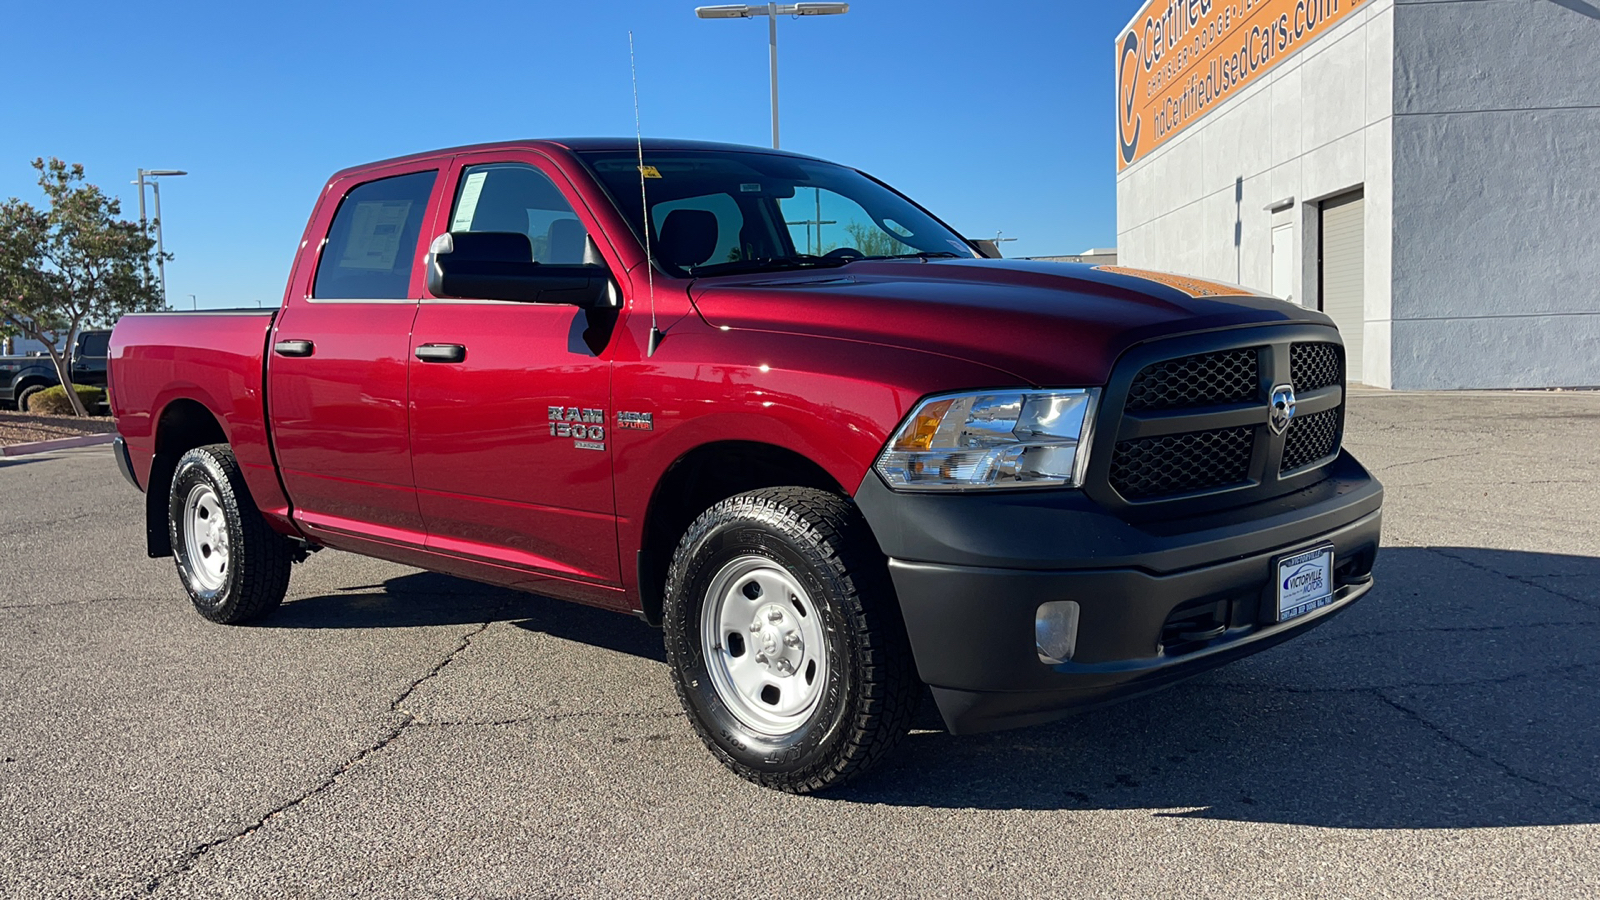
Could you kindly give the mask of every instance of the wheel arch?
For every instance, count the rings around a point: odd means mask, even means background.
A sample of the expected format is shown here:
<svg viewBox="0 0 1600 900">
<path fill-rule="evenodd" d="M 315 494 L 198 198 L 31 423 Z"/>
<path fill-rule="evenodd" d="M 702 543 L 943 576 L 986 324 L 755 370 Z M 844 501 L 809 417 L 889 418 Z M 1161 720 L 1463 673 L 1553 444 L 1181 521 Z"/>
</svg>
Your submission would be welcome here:
<svg viewBox="0 0 1600 900">
<path fill-rule="evenodd" d="M 48 376 L 35 371 L 22 373 L 12 385 L 12 401 L 17 407 L 17 412 L 27 412 L 22 407 L 21 401 L 23 392 L 35 387 L 47 388 L 60 382 L 52 376 Z"/>
<path fill-rule="evenodd" d="M 647 623 L 660 625 L 663 593 L 667 572 L 677 543 L 694 519 L 717 502 L 738 494 L 769 487 L 792 486 L 816 488 L 849 499 L 850 492 L 820 464 L 793 449 L 760 441 L 720 440 L 701 444 L 683 453 L 669 465 L 658 480 L 647 508 L 636 560 L 640 609 Z"/>
<path fill-rule="evenodd" d="M 178 459 L 192 448 L 217 443 L 229 443 L 229 438 L 221 420 L 199 401 L 186 397 L 173 400 L 161 410 L 155 431 L 154 452 L 145 490 L 147 553 L 151 558 L 171 556 L 173 552 L 168 527 L 168 494 Z"/>
</svg>

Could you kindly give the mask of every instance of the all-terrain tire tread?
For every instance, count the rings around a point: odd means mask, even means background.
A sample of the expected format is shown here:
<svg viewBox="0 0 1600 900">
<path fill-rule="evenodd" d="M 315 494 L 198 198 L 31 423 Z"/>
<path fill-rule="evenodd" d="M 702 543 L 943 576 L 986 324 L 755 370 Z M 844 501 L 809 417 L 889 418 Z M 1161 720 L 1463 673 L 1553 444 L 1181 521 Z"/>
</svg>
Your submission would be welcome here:
<svg viewBox="0 0 1600 900">
<path fill-rule="evenodd" d="M 223 624 L 241 624 L 260 618 L 278 607 L 286 595 L 294 557 L 293 548 L 287 539 L 270 528 L 261 516 L 253 500 L 231 447 L 226 444 L 213 444 L 194 448 L 180 458 L 177 468 L 182 471 L 186 457 L 206 455 L 225 476 L 222 483 L 216 486 L 225 510 L 236 511 L 242 539 L 233 561 L 238 573 L 237 592 L 229 601 L 216 607 L 195 602 L 196 609 L 209 620 Z M 177 547 L 182 538 L 175 520 L 171 525 L 173 547 Z"/>
<path fill-rule="evenodd" d="M 665 592 L 668 603 L 699 602 L 682 596 L 692 549 L 714 528 L 733 520 L 761 521 L 775 528 L 800 526 L 802 538 L 821 554 L 843 590 L 844 611 L 854 633 L 860 683 L 860 702 L 849 712 L 849 730 L 843 749 L 827 765 L 809 772 L 763 773 L 738 764 L 716 741 L 696 715 L 688 716 L 704 744 L 723 763 L 751 782 L 790 793 L 807 793 L 839 787 L 881 763 L 905 737 L 922 695 L 885 558 L 864 519 L 851 501 L 826 491 L 803 487 L 773 487 L 738 495 L 717 503 L 695 520 L 680 542 L 669 569 Z M 688 710 L 691 702 L 682 678 L 673 679 L 680 700 Z"/>
</svg>

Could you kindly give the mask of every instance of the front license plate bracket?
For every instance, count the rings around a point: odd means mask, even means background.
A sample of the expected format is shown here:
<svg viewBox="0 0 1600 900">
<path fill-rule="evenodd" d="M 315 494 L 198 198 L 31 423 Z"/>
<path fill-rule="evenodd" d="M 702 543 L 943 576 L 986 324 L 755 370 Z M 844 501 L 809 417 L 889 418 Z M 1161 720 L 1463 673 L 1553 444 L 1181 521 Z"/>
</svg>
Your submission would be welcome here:
<svg viewBox="0 0 1600 900">
<path fill-rule="evenodd" d="M 1276 622 L 1286 622 L 1331 604 L 1334 598 L 1333 582 L 1334 548 L 1331 544 L 1323 544 L 1277 559 L 1275 566 Z"/>
</svg>

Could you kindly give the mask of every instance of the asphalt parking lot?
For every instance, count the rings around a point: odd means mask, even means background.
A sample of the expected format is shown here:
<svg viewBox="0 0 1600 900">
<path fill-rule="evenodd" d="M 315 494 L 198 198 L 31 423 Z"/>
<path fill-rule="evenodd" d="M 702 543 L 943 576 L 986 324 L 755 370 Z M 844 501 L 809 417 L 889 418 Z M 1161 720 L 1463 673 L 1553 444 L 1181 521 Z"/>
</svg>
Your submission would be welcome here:
<svg viewBox="0 0 1600 900">
<path fill-rule="evenodd" d="M 1600 887 L 1600 392 L 1413 394 L 1363 392 L 1352 401 L 1348 443 L 1389 488 L 1376 590 L 1343 616 L 1305 637 L 1151 697 L 1035 729 L 961 738 L 944 735 L 930 706 L 897 759 L 865 782 L 823 797 L 793 797 L 765 791 L 729 775 L 701 749 L 673 698 L 657 633 L 632 619 L 329 551 L 298 567 L 286 606 L 256 627 L 215 626 L 192 612 L 168 561 L 144 558 L 140 498 L 119 478 L 106 447 L 0 460 L 0 893 L 8 897 L 263 896 L 281 897 L 838 896 L 1595 897 Z"/>
</svg>

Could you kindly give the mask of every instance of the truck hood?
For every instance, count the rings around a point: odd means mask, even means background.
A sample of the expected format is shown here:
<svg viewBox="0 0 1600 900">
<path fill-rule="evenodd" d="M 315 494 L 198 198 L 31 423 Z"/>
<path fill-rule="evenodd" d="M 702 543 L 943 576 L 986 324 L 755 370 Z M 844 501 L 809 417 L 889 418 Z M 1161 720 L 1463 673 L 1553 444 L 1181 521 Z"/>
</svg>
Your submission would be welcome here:
<svg viewBox="0 0 1600 900">
<path fill-rule="evenodd" d="M 1325 315 L 1234 285 L 1125 268 L 1016 260 L 861 260 L 839 268 L 704 279 L 692 283 L 690 294 L 701 316 L 714 327 L 802 334 L 938 353 L 996 368 L 1035 386 L 1084 386 L 1105 384 L 1116 359 L 1127 349 L 1146 340 L 1184 333 L 1270 323 L 1309 322 L 1332 325 Z"/>
</svg>

